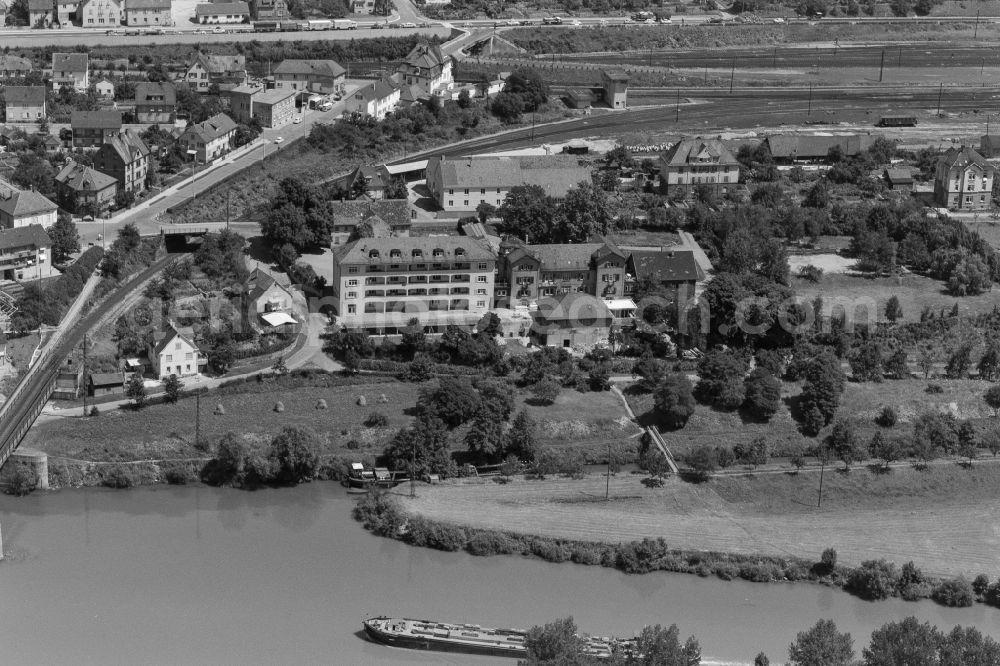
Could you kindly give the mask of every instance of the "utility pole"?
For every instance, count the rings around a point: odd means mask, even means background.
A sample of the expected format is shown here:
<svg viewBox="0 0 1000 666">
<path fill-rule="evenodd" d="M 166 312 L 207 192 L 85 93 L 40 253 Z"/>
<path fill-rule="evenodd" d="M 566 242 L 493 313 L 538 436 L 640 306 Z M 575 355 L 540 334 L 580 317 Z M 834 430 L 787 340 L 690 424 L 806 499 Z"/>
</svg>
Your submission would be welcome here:
<svg viewBox="0 0 1000 666">
<path fill-rule="evenodd" d="M 731 75 L 730 87 L 729 91 L 731 95 L 733 90 L 735 70 L 736 58 L 734 57 L 732 62 Z"/>
<path fill-rule="evenodd" d="M 900 46 L 898 50 L 897 67 L 897 68 L 901 68 L 901 62 L 902 46 Z"/>
<path fill-rule="evenodd" d="M 675 122 L 679 122 L 679 110 L 680 92 L 679 87 L 676 92 L 675 113 Z"/>
<path fill-rule="evenodd" d="M 941 104 L 943 92 L 943 82 L 939 84 L 939 92 L 937 108 L 936 116 L 940 118 L 941 110 Z"/>
<path fill-rule="evenodd" d="M 413 498 L 415 497 L 415 440 L 411 444 L 410 478 L 410 497 Z"/>
<path fill-rule="evenodd" d="M 608 458 L 606 480 L 606 493 L 605 500 L 608 501 L 609 499 L 610 475 L 611 473 L 611 445 L 609 441 L 608 446 Z"/>
<path fill-rule="evenodd" d="M 822 499 L 823 482 L 825 469 L 825 454 L 821 454 L 821 474 L 819 487 L 818 502 L 818 507 L 821 507 Z"/>
<path fill-rule="evenodd" d="M 883 80 L 884 65 L 885 57 L 885 50 L 883 49 L 881 53 L 880 71 L 879 76 L 879 82 L 881 83 Z"/>
<path fill-rule="evenodd" d="M 87 417 L 87 374 L 88 376 L 87 367 L 87 335 L 85 334 L 83 338 L 83 364 L 82 369 L 84 386 L 83 387 L 84 394 L 83 397 L 83 416 Z"/>
<path fill-rule="evenodd" d="M 808 105 L 807 116 L 811 116 L 811 104 L 813 84 L 810 81 L 809 88 Z"/>
<path fill-rule="evenodd" d="M 226 218 L 226 229 L 229 230 L 230 220 L 230 203 L 231 187 L 227 189 L 227 205 L 226 209 L 227 213 Z"/>
<path fill-rule="evenodd" d="M 200 440 L 200 392 L 196 392 L 196 429 L 195 440 L 194 444 L 196 449 L 198 447 Z"/>
<path fill-rule="evenodd" d="M 978 34 L 978 25 L 980 16 L 980 12 L 978 9 L 976 19 L 974 33 L 974 39 L 976 39 Z"/>
</svg>

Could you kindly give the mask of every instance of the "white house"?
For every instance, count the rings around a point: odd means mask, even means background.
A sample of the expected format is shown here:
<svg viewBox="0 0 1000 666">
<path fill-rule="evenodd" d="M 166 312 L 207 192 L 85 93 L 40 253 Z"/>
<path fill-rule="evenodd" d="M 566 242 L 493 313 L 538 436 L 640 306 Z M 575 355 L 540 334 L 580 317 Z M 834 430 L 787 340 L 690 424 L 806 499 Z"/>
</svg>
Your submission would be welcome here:
<svg viewBox="0 0 1000 666">
<path fill-rule="evenodd" d="M 160 380 L 164 380 L 173 375 L 181 377 L 194 375 L 200 373 L 200 366 L 207 365 L 207 360 L 193 341 L 193 332 L 189 329 L 178 329 L 170 325 L 166 331 L 157 333 L 154 337 L 154 343 L 149 350 L 149 360 L 154 373 Z"/>
<path fill-rule="evenodd" d="M 345 107 L 345 113 L 355 112 L 370 116 L 378 120 L 383 120 L 387 114 L 393 111 L 399 103 L 401 93 L 400 89 L 382 81 L 377 81 L 360 89 L 347 100 Z"/>
</svg>

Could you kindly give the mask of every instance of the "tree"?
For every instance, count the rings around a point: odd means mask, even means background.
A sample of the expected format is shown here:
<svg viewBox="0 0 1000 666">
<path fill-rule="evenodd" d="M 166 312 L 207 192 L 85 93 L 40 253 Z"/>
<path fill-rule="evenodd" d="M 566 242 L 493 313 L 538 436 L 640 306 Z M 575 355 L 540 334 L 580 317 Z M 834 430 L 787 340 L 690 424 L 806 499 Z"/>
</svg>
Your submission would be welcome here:
<svg viewBox="0 0 1000 666">
<path fill-rule="evenodd" d="M 1000 384 L 990 387 L 984 394 L 984 400 L 994 411 L 994 416 L 1000 415 Z"/>
<path fill-rule="evenodd" d="M 768 658 L 765 653 L 761 652 L 755 657 L 754 666 L 770 666 L 770 662 Z"/>
<path fill-rule="evenodd" d="M 974 255 L 965 255 L 958 262 L 952 270 L 947 282 L 949 292 L 957 296 L 978 295 L 990 289 L 992 285 L 989 268 L 980 256 Z"/>
<path fill-rule="evenodd" d="M 535 626 L 528 630 L 525 640 L 525 647 L 527 651 L 527 666 L 538 666 L 552 664 L 581 664 L 586 662 L 583 652 L 583 640 L 578 634 L 576 625 L 571 616 L 540 626 Z"/>
<path fill-rule="evenodd" d="M 745 396 L 744 378 L 747 366 L 744 360 L 731 352 L 716 350 L 706 355 L 698 364 L 699 381 L 695 390 L 696 397 L 701 401 L 721 409 L 731 410 L 737 408 L 744 402 Z"/>
<path fill-rule="evenodd" d="M 561 243 L 576 243 L 585 242 L 594 235 L 602 235 L 608 232 L 611 219 L 611 213 L 605 193 L 599 188 L 588 182 L 582 182 L 569 189 L 564 200 L 558 209 L 550 235 L 558 238 Z"/>
<path fill-rule="evenodd" d="M 135 194 L 130 190 L 123 190 L 116 193 L 115 200 L 115 207 L 118 209 L 126 209 L 130 208 L 134 205 L 136 198 Z"/>
<path fill-rule="evenodd" d="M 479 393 L 474 389 L 471 382 L 467 378 L 449 377 L 443 377 L 436 389 L 422 391 L 416 407 L 422 412 L 441 420 L 448 428 L 456 428 L 474 417 L 480 410 L 482 403 Z"/>
<path fill-rule="evenodd" d="M 656 390 L 654 396 L 655 411 L 673 428 L 680 428 L 684 426 L 689 418 L 695 411 L 695 403 L 690 383 L 684 375 L 677 374 L 667 376 Z"/>
<path fill-rule="evenodd" d="M 861 565 L 850 572 L 846 585 L 847 590 L 867 600 L 881 600 L 892 596 L 898 587 L 899 573 L 894 564 L 882 559 L 864 561 Z"/>
<path fill-rule="evenodd" d="M 223 339 L 215 344 L 208 352 L 207 357 L 209 367 L 217 374 L 225 374 L 232 366 L 235 360 L 235 347 L 230 339 Z"/>
<path fill-rule="evenodd" d="M 888 300 L 885 307 L 884 313 L 886 320 L 892 323 L 895 323 L 903 317 L 903 311 L 899 300 L 896 295 L 892 295 Z"/>
<path fill-rule="evenodd" d="M 838 557 L 837 551 L 832 548 L 825 548 L 821 555 L 820 565 L 823 572 L 828 575 L 834 572 L 836 568 Z"/>
<path fill-rule="evenodd" d="M 852 371 L 853 376 L 856 381 L 871 381 L 879 384 L 883 379 L 883 358 L 881 345 L 876 342 L 869 342 L 853 350 L 848 358 Z"/>
<path fill-rule="evenodd" d="M 639 377 L 640 379 L 637 385 L 641 390 L 652 393 L 667 375 L 667 366 L 665 362 L 656 358 L 650 353 L 645 353 L 634 365 L 632 371 L 633 376 Z"/>
<path fill-rule="evenodd" d="M 490 105 L 490 109 L 493 114 L 503 122 L 512 124 L 520 121 L 521 116 L 524 111 L 524 99 L 519 95 L 513 94 L 505 90 L 497 94 L 493 99 Z"/>
<path fill-rule="evenodd" d="M 829 206 L 831 199 L 828 185 L 826 178 L 820 178 L 810 189 L 802 203 L 802 206 L 813 208 L 824 209 Z"/>
<path fill-rule="evenodd" d="M 849 469 L 852 463 L 859 459 L 862 455 L 854 428 L 846 421 L 840 420 L 835 422 L 831 431 L 824 441 L 824 446 L 840 459 L 845 464 L 845 469 Z"/>
<path fill-rule="evenodd" d="M 548 87 L 539 72 L 533 69 L 519 69 L 512 72 L 505 81 L 504 89 L 501 95 L 505 93 L 519 97 L 522 103 L 524 111 L 531 112 L 535 111 L 548 100 Z"/>
<path fill-rule="evenodd" d="M 910 375 L 907 353 L 904 348 L 899 348 L 886 359 L 883 367 L 885 374 L 889 375 L 897 379 L 907 379 Z"/>
<path fill-rule="evenodd" d="M 520 410 L 511 425 L 510 429 L 507 433 L 503 448 L 506 456 L 515 455 L 519 460 L 530 461 L 535 458 L 538 448 L 536 437 L 536 424 L 534 420 L 526 410 Z"/>
<path fill-rule="evenodd" d="M 996 381 L 1000 376 L 1000 345 L 996 339 L 992 339 L 987 345 L 986 349 L 977 365 L 977 369 L 981 379 L 989 381 Z"/>
<path fill-rule="evenodd" d="M 143 380 L 140 374 L 134 373 L 126 385 L 126 396 L 133 401 L 133 407 L 138 410 L 142 408 L 145 404 L 147 397 L 146 391 Z"/>
<path fill-rule="evenodd" d="M 819 620 L 812 628 L 804 632 L 799 632 L 789 649 L 789 658 L 792 666 L 848 666 L 854 658 L 853 641 L 849 633 L 839 633 L 835 624 L 832 620 Z"/>
<path fill-rule="evenodd" d="M 957 626 L 940 640 L 938 648 L 939 652 L 940 666 L 991 666 L 1000 663 L 1000 643 L 988 637 L 984 637 L 976 628 Z"/>
<path fill-rule="evenodd" d="M 945 371 L 948 378 L 955 379 L 960 379 L 966 376 L 971 366 L 971 358 L 972 346 L 968 343 L 959 345 L 957 349 L 950 355 L 947 362 Z"/>
<path fill-rule="evenodd" d="M 51 194 L 54 190 L 54 183 L 55 171 L 50 163 L 33 152 L 27 151 L 18 154 L 16 166 L 11 177 L 12 182 L 23 189 L 33 189 L 43 194 Z"/>
<path fill-rule="evenodd" d="M 166 401 L 172 404 L 177 402 L 183 385 L 179 378 L 175 374 L 171 374 L 164 383 Z"/>
<path fill-rule="evenodd" d="M 555 202 L 545 192 L 541 186 L 531 184 L 512 187 L 498 210 L 505 229 L 526 242 L 534 243 L 559 242 L 559 239 L 553 239 L 551 235 L 557 208 Z"/>
<path fill-rule="evenodd" d="M 716 452 L 713 447 L 706 445 L 700 445 L 687 454 L 684 459 L 685 464 L 690 468 L 697 480 L 706 480 L 712 473 L 716 471 L 718 464 L 718 460 Z"/>
<path fill-rule="evenodd" d="M 884 467 L 882 468 L 888 472 L 891 463 L 899 459 L 903 453 L 900 444 L 895 438 L 887 437 L 880 431 L 876 431 L 872 437 L 868 445 L 868 452 L 871 457 L 883 461 Z"/>
<path fill-rule="evenodd" d="M 79 235 L 77 228 L 70 215 L 60 212 L 54 225 L 47 230 L 52 243 L 52 257 L 53 263 L 60 264 L 65 263 L 71 255 L 80 250 Z"/>
<path fill-rule="evenodd" d="M 686 642 L 682 645 L 679 639 L 679 632 L 677 626 L 664 627 L 658 624 L 651 626 L 645 626 L 638 636 L 636 643 L 636 651 L 639 656 L 633 661 L 638 666 L 692 666 L 700 663 L 701 653 L 699 644 L 693 637 L 689 637 Z"/>
<path fill-rule="evenodd" d="M 319 463 L 319 444 L 317 436 L 309 429 L 293 426 L 289 426 L 282 429 L 272 440 L 268 457 L 273 463 L 275 467 L 275 480 L 279 483 L 291 485 L 295 485 L 313 477 Z"/>
<path fill-rule="evenodd" d="M 413 456 L 415 473 L 419 478 L 429 474 L 446 474 L 451 460 L 449 452 L 448 430 L 443 422 L 432 415 L 421 414 L 411 426 L 399 431 L 386 448 L 384 454 L 390 467 L 395 470 L 409 470 Z"/>
<path fill-rule="evenodd" d="M 466 435 L 465 442 L 469 450 L 485 459 L 492 460 L 499 460 L 503 458 L 505 441 L 504 424 L 491 409 L 482 407 L 476 414 Z"/>
<path fill-rule="evenodd" d="M 927 622 L 921 623 L 914 617 L 910 616 L 898 622 L 890 622 L 875 630 L 872 634 L 871 643 L 862 652 L 865 666 L 938 666 L 937 650 L 941 637 L 940 632 Z"/>
<path fill-rule="evenodd" d="M 755 469 L 759 466 L 767 464 L 770 456 L 770 446 L 766 437 L 760 436 L 753 439 L 744 454 L 744 462 Z"/>
</svg>

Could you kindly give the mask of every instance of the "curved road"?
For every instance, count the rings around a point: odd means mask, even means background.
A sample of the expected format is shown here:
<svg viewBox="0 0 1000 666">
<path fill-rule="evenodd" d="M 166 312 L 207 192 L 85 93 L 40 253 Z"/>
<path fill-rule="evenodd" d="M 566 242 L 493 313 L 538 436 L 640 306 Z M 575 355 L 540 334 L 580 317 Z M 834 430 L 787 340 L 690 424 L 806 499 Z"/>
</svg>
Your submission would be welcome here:
<svg viewBox="0 0 1000 666">
<path fill-rule="evenodd" d="M 39 402 L 43 403 L 48 396 L 57 368 L 76 346 L 82 342 L 84 336 L 115 303 L 115 298 L 108 297 L 101 303 L 72 326 L 45 361 L 44 366 L 30 376 L 13 399 L 0 426 L 0 467 L 20 442 L 19 432 L 27 421 L 29 426 L 37 415 L 36 408 L 40 408 Z M 168 253 L 167 255 L 133 277 L 117 291 L 116 296 L 120 297 L 139 287 L 144 281 L 159 271 L 178 255 Z"/>
</svg>

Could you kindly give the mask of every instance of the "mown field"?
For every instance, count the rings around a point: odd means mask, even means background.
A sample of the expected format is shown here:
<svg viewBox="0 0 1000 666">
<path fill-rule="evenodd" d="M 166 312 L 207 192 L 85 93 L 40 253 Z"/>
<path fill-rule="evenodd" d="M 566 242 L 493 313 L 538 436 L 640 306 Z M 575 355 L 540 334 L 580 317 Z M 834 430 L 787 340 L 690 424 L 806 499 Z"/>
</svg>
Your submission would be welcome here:
<svg viewBox="0 0 1000 666">
<path fill-rule="evenodd" d="M 516 479 L 504 485 L 478 480 L 423 488 L 414 500 L 401 495 L 405 508 L 432 519 L 466 525 L 560 538 L 614 543 L 662 536 L 671 548 L 811 558 L 817 560 L 823 549 L 834 546 L 842 563 L 855 566 L 864 560 L 883 557 L 899 564 L 912 560 L 929 574 L 974 576 L 979 573 L 995 573 L 1000 537 L 995 519 L 1000 506 L 1000 465 L 979 462 L 971 471 L 952 464 L 932 466 L 925 472 L 897 468 L 889 474 L 873 474 L 864 469 L 845 474 L 826 471 L 823 508 L 815 508 L 819 473 L 760 475 L 690 484 L 671 477 L 662 489 L 646 489 L 635 475 L 620 475 L 611 479 L 611 501 L 604 502 L 605 478 L 595 475 L 580 480 L 550 479 L 543 482 Z"/>
</svg>

